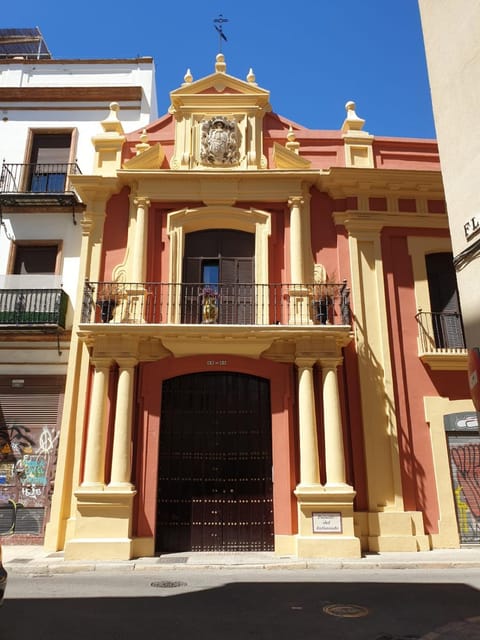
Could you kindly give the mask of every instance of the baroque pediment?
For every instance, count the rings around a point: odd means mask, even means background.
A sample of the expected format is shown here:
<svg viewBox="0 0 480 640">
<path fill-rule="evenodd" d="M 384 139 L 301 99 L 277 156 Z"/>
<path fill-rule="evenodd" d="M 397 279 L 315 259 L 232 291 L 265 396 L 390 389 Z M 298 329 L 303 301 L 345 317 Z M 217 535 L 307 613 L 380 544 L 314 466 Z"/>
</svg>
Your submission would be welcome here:
<svg viewBox="0 0 480 640">
<path fill-rule="evenodd" d="M 212 168 L 241 169 L 257 169 L 266 167 L 266 159 L 263 154 L 263 116 L 271 110 L 268 91 L 257 86 L 251 69 L 245 81 L 225 73 L 226 67 L 223 54 L 217 54 L 215 72 L 194 82 L 190 71 L 185 76 L 185 81 L 182 86 L 170 93 L 171 103 L 169 110 L 175 121 L 175 147 L 171 165 L 171 169 L 205 169 Z"/>
<path fill-rule="evenodd" d="M 185 112 L 199 109 L 216 110 L 223 108 L 227 109 L 241 105 L 245 109 L 261 109 L 267 111 L 271 110 L 269 102 L 270 92 L 257 86 L 253 72 L 248 73 L 246 82 L 222 71 L 223 65 L 219 63 L 219 57 L 223 62 L 223 57 L 221 53 L 217 57 L 216 72 L 194 82 L 188 71 L 185 77 L 185 81 L 182 86 L 170 93 L 171 102 L 170 113 Z"/>
</svg>

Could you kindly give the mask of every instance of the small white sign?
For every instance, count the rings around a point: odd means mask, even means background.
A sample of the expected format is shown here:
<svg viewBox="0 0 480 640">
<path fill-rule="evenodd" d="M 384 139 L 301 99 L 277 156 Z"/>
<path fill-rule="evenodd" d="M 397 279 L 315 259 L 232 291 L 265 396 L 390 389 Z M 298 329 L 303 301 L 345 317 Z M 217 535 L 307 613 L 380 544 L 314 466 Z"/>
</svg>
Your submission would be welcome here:
<svg viewBox="0 0 480 640">
<path fill-rule="evenodd" d="M 464 223 L 464 227 L 465 239 L 469 240 L 480 231 L 480 216 L 474 215 L 468 220 Z"/>
<path fill-rule="evenodd" d="M 342 521 L 340 512 L 314 512 L 312 515 L 312 519 L 313 533 L 342 533 Z"/>
</svg>

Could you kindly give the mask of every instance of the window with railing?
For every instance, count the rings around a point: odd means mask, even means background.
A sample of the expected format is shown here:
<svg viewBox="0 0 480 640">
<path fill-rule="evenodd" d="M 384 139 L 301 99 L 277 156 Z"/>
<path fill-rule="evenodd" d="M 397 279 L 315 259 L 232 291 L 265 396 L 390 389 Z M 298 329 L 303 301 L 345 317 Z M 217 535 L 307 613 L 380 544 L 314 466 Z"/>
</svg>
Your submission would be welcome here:
<svg viewBox="0 0 480 640">
<path fill-rule="evenodd" d="M 5 201 L 6 194 L 62 194 L 71 190 L 68 181 L 68 175 L 80 173 L 77 163 L 71 161 L 72 132 L 32 132 L 31 136 L 29 157 L 26 163 L 9 163 L 4 161 L 0 176 L 0 193 Z"/>
<path fill-rule="evenodd" d="M 428 300 L 424 298 L 424 303 L 430 304 L 430 309 L 419 308 L 415 317 L 418 322 L 420 355 L 424 361 L 439 368 L 453 366 L 455 358 L 463 358 L 465 347 L 464 332 L 455 272 L 451 253 L 447 251 L 438 251 L 424 255 L 424 262 L 425 273 L 428 287 Z"/>
</svg>

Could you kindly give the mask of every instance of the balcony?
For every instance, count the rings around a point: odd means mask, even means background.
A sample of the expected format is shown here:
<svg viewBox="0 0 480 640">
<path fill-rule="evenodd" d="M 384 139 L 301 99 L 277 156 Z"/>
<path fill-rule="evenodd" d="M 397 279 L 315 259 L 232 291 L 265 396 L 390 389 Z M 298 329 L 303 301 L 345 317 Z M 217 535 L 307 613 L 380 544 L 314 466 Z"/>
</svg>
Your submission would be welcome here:
<svg viewBox="0 0 480 640">
<path fill-rule="evenodd" d="M 68 302 L 68 295 L 61 289 L 30 289 L 9 288 L 0 290 L 0 330 L 29 330 L 56 331 L 64 329 Z"/>
<path fill-rule="evenodd" d="M 81 173 L 77 164 L 71 163 L 31 164 L 33 163 L 20 164 L 4 163 L 0 176 L 0 205 L 8 207 L 31 206 L 73 206 L 79 202 L 78 196 L 70 188 L 68 175 Z"/>
<path fill-rule="evenodd" d="M 282 284 L 257 285 L 252 283 L 204 285 L 200 283 L 190 284 L 149 282 L 143 283 L 86 282 L 84 292 L 82 314 L 82 324 L 135 325 L 161 324 L 180 325 L 244 325 L 348 326 L 351 322 L 349 299 L 350 292 L 345 282 L 337 284 L 310 284 L 306 285 Z"/>
<path fill-rule="evenodd" d="M 467 369 L 467 352 L 465 342 L 462 318 L 460 313 L 456 312 L 439 313 L 435 312 L 424 312 L 420 310 L 415 316 L 419 329 L 419 354 L 422 361 L 429 365 L 432 369 L 455 370 Z"/>
</svg>

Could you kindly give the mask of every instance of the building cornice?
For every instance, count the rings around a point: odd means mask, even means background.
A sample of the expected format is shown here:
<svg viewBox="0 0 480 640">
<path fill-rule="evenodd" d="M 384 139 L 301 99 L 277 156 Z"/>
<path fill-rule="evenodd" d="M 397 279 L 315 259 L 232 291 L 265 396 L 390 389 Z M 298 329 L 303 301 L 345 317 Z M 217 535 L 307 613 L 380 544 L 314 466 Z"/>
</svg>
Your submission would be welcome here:
<svg viewBox="0 0 480 640">
<path fill-rule="evenodd" d="M 107 103 L 112 100 L 121 101 L 140 101 L 142 98 L 142 86 L 123 86 L 83 87 L 79 86 L 73 87 L 60 87 L 0 87 L 0 103 L 13 103 L 18 102 L 23 104 L 26 102 L 103 102 Z"/>
</svg>

